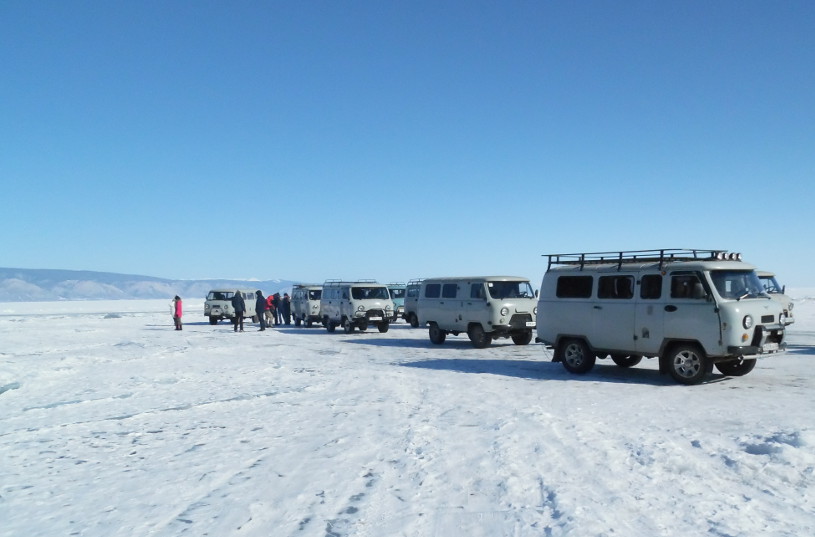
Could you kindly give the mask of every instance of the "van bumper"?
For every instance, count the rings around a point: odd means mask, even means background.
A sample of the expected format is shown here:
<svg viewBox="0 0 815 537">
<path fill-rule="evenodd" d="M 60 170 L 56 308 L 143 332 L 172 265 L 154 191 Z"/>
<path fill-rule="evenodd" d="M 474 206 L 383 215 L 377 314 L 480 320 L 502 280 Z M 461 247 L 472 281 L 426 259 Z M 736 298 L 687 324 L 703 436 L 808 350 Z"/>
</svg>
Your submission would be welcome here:
<svg viewBox="0 0 815 537">
<path fill-rule="evenodd" d="M 785 353 L 787 346 L 786 342 L 781 343 L 767 343 L 762 346 L 728 346 L 727 349 L 729 354 L 735 356 L 757 356 L 757 357 Z"/>
</svg>

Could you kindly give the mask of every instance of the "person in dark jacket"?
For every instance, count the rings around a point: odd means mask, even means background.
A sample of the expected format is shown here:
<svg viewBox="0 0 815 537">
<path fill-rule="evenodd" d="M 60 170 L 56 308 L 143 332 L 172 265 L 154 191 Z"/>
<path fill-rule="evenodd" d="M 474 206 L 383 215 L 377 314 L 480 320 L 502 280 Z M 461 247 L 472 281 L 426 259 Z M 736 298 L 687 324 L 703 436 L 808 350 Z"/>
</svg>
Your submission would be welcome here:
<svg viewBox="0 0 815 537">
<path fill-rule="evenodd" d="M 255 309 L 260 325 L 260 331 L 264 331 L 266 328 L 265 319 L 265 315 L 264 311 L 266 306 L 266 298 L 262 294 L 261 290 L 256 290 L 256 302 Z"/>
<path fill-rule="evenodd" d="M 244 332 L 244 323 L 243 319 L 246 308 L 245 302 L 242 294 L 239 289 L 235 294 L 231 301 L 235 315 L 233 319 L 234 325 L 234 331 L 237 332 L 240 325 L 240 332 Z"/>
<path fill-rule="evenodd" d="M 285 292 L 282 301 L 282 312 L 284 319 L 285 325 L 291 325 L 291 303 L 289 295 Z"/>
<path fill-rule="evenodd" d="M 283 320 L 282 315 L 282 301 L 279 293 L 275 293 L 273 302 L 275 309 L 275 326 L 282 324 Z"/>
</svg>

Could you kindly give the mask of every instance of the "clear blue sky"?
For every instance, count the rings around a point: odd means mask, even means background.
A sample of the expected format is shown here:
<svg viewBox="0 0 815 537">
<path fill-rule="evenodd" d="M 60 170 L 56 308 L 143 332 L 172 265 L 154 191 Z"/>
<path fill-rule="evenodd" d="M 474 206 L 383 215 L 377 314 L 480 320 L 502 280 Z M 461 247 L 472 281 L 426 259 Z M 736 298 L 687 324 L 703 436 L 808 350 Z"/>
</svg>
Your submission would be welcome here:
<svg viewBox="0 0 815 537">
<path fill-rule="evenodd" d="M 4 1 L 0 2 L 0 158 L 4 224 L 0 228 L 0 266 L 94 270 L 177 278 L 274 278 L 320 282 L 327 278 L 375 278 L 385 282 L 437 275 L 518 274 L 540 282 L 546 253 L 651 248 L 722 248 L 743 252 L 746 260 L 777 273 L 788 286 L 813 286 L 815 207 L 815 1 L 793 1 L 377 1 Z"/>
</svg>

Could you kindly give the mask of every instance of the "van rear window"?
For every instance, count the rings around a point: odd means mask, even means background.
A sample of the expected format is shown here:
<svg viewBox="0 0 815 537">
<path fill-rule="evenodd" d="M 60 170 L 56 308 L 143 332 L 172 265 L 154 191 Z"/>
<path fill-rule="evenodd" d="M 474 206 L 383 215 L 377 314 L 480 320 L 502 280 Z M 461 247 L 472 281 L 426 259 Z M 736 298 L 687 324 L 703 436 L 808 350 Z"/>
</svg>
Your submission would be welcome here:
<svg viewBox="0 0 815 537">
<path fill-rule="evenodd" d="M 560 276 L 557 281 L 556 297 L 561 298 L 590 298 L 592 293 L 593 280 L 592 276 Z"/>
</svg>

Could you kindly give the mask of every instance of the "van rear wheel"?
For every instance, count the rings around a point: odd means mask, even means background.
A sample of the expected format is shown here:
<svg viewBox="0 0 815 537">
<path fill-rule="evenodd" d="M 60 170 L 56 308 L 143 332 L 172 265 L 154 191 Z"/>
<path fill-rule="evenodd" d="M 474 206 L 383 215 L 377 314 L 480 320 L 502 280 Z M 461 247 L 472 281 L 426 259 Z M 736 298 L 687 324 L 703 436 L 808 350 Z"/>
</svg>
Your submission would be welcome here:
<svg viewBox="0 0 815 537">
<path fill-rule="evenodd" d="M 742 376 L 748 374 L 755 367 L 757 360 L 755 359 L 743 359 L 742 359 L 718 363 L 715 364 L 716 369 L 723 374 L 729 376 Z"/>
<path fill-rule="evenodd" d="M 566 370 L 572 373 L 579 374 L 584 374 L 590 371 L 595 364 L 596 358 L 595 354 L 591 352 L 587 344 L 582 339 L 569 339 L 562 342 L 558 348 L 558 355 Z"/>
<path fill-rule="evenodd" d="M 419 322 L 417 317 L 415 313 L 410 313 L 408 319 L 408 321 L 411 327 L 415 328 L 419 327 Z"/>
<path fill-rule="evenodd" d="M 467 331 L 468 336 L 475 348 L 484 348 L 490 345 L 492 341 L 492 337 L 484 331 L 483 327 L 479 324 L 471 324 Z"/>
<path fill-rule="evenodd" d="M 440 329 L 436 323 L 430 323 L 429 330 L 429 337 L 432 343 L 437 344 L 443 344 L 446 338 L 446 333 Z"/>
<path fill-rule="evenodd" d="M 348 319 L 346 318 L 342 323 L 345 334 L 349 334 L 353 332 L 355 327 L 353 323 Z"/>
</svg>

